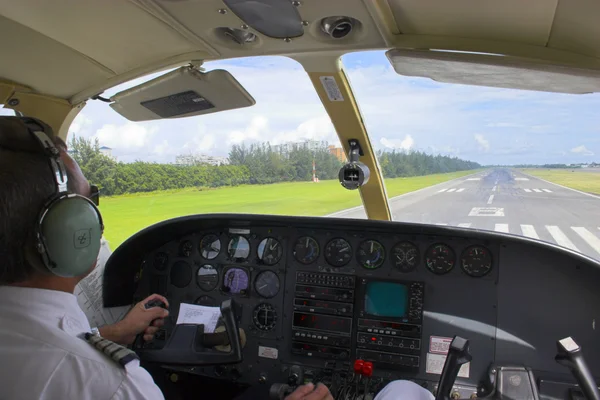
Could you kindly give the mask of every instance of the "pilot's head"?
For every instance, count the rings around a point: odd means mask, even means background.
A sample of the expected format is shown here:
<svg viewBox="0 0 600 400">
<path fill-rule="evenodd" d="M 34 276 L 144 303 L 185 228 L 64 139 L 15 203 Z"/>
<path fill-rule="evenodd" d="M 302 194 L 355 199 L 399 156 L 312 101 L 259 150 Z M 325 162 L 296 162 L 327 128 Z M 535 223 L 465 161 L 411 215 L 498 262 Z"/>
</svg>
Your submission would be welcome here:
<svg viewBox="0 0 600 400">
<path fill-rule="evenodd" d="M 23 133 L 22 123 L 16 118 L 1 117 L 0 122 L 0 285 L 16 285 L 53 288 L 59 290 L 68 290 L 95 268 L 95 258 L 84 271 L 76 276 L 61 276 L 50 273 L 37 249 L 36 232 L 41 212 L 47 201 L 57 193 L 57 185 L 51 168 L 49 159 L 44 153 L 39 151 L 40 144 Z M 88 198 L 92 196 L 90 186 L 76 162 L 67 154 L 67 147 L 61 139 L 48 132 L 48 136 L 60 152 L 60 157 L 67 172 L 69 192 L 78 194 Z"/>
</svg>

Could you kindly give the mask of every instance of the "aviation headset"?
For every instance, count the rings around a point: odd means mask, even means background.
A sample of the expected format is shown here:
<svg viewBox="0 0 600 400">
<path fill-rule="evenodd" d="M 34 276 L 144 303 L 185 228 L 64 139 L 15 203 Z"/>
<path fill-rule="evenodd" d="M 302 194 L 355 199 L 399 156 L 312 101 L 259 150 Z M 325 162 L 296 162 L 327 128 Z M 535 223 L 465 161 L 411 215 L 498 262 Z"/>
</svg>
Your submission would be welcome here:
<svg viewBox="0 0 600 400">
<path fill-rule="evenodd" d="M 70 193 L 67 188 L 68 181 L 66 168 L 60 157 L 60 152 L 50 138 L 52 131 L 50 127 L 37 119 L 24 117 L 2 117 L 1 120 L 11 119 L 11 127 L 21 126 L 26 132 L 19 132 L 31 136 L 43 153 L 49 160 L 49 166 L 56 184 L 56 191 L 51 198 L 46 200 L 35 224 L 35 249 L 40 255 L 46 269 L 55 275 L 62 277 L 71 277 L 80 276 L 86 273 L 96 261 L 101 247 L 101 239 L 104 227 L 101 215 L 97 207 L 91 200 L 77 194 Z"/>
</svg>

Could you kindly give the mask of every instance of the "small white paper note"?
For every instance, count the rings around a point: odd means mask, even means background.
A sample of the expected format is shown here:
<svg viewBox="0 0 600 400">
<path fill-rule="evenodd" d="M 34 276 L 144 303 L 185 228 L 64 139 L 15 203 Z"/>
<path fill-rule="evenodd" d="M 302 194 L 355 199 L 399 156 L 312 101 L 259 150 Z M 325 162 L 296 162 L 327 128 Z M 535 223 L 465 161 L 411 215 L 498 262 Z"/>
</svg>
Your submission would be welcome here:
<svg viewBox="0 0 600 400">
<path fill-rule="evenodd" d="M 221 313 L 219 307 L 212 307 L 183 303 L 180 304 L 178 318 L 176 324 L 198 324 L 196 325 L 204 324 L 204 333 L 213 333 L 215 329 Z"/>
</svg>

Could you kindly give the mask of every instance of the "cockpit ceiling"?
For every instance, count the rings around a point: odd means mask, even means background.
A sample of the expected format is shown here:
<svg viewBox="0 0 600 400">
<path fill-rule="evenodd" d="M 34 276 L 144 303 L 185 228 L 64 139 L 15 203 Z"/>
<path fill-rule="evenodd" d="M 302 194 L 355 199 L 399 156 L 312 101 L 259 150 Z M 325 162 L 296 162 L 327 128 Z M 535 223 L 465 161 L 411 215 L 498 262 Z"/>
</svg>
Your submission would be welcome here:
<svg viewBox="0 0 600 400">
<path fill-rule="evenodd" d="M 228 9 L 221 0 L 135 0 L 123 1 L 71 0 L 44 1 L 34 0 L 0 0 L 0 79 L 31 87 L 34 91 L 77 102 L 119 83 L 153 71 L 195 60 L 207 60 L 262 55 L 293 55 L 329 52 L 340 54 L 354 50 L 395 48 L 437 48 L 496 53 L 526 53 L 550 63 L 560 53 L 563 60 L 571 55 L 573 60 L 600 69 L 600 3 L 594 0 L 407 0 L 299 0 L 298 10 L 305 24 L 303 36 L 287 40 L 270 38 L 248 28 L 258 38 L 252 43 L 241 45 L 219 34 L 217 29 L 222 27 L 241 29 L 245 22 Z M 351 35 L 343 39 L 331 39 L 320 30 L 320 22 L 323 18 L 338 15 L 352 17 L 360 22 Z M 317 71 L 319 63 L 310 63 Z"/>
</svg>

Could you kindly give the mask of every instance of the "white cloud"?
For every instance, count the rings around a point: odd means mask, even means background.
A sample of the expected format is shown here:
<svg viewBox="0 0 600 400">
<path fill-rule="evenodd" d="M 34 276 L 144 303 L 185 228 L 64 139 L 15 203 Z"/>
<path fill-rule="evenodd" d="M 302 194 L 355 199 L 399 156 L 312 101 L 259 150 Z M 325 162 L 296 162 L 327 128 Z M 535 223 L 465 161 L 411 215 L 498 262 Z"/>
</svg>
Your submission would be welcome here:
<svg viewBox="0 0 600 400">
<path fill-rule="evenodd" d="M 150 143 L 150 139 L 158 130 L 158 126 L 147 125 L 143 125 L 139 123 L 127 122 L 126 124 L 118 126 L 111 124 L 107 124 L 96 131 L 95 137 L 97 137 L 101 145 L 124 150 L 135 148 L 141 148 Z"/>
<path fill-rule="evenodd" d="M 407 135 L 402 139 L 389 139 L 385 137 L 380 139 L 380 143 L 387 148 L 393 149 L 410 150 L 414 145 L 414 140 L 411 135 Z"/>
<path fill-rule="evenodd" d="M 500 128 L 509 128 L 514 127 L 514 128 L 523 126 L 521 125 L 516 123 L 508 122 L 492 122 L 494 123 L 489 123 L 486 125 L 487 127 Z"/>
<path fill-rule="evenodd" d="M 485 152 L 488 152 L 490 148 L 490 145 L 488 140 L 481 134 L 475 134 L 474 137 L 479 146 L 479 149 Z"/>
<path fill-rule="evenodd" d="M 93 125 L 93 121 L 84 113 L 80 112 L 75 118 L 69 128 L 69 132 L 78 135 L 83 132 L 89 129 Z"/>
<path fill-rule="evenodd" d="M 580 154 L 586 156 L 593 156 L 594 154 L 594 152 L 593 152 L 588 149 L 583 145 L 581 145 L 570 149 L 571 153 Z"/>
</svg>

